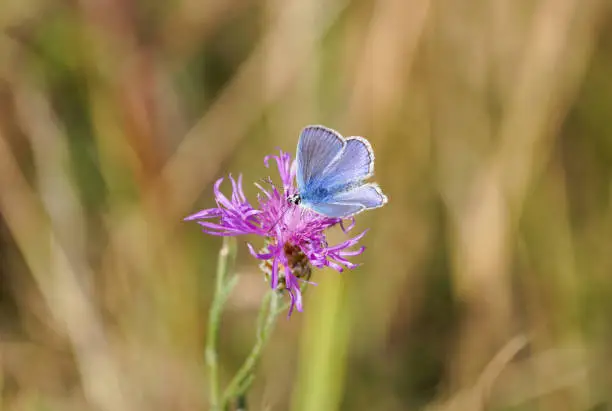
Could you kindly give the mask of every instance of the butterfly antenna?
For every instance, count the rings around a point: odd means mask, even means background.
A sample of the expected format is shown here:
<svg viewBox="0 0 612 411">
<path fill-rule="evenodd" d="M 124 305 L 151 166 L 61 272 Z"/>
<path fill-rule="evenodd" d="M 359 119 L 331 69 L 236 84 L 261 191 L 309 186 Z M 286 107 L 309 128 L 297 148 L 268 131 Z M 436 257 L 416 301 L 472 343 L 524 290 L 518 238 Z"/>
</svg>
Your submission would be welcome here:
<svg viewBox="0 0 612 411">
<path fill-rule="evenodd" d="M 280 192 L 280 190 L 278 186 L 272 182 L 271 178 L 269 177 L 265 178 L 261 178 L 260 181 L 269 184 L 275 188 Z"/>
<path fill-rule="evenodd" d="M 277 224 L 281 221 L 289 210 L 290 206 L 283 211 L 283 212 L 270 228 L 267 232 L 268 233 L 275 228 Z M 260 181 L 267 183 L 276 188 L 279 193 L 285 190 L 280 190 L 280 188 L 275 184 L 272 181 L 270 177 L 266 177 L 268 178 L 261 178 Z"/>
<path fill-rule="evenodd" d="M 291 207 L 291 205 L 287 205 L 289 206 L 283 211 L 281 215 L 270 228 L 267 232 L 268 233 L 275 228 L 278 223 L 282 220 Z"/>
</svg>

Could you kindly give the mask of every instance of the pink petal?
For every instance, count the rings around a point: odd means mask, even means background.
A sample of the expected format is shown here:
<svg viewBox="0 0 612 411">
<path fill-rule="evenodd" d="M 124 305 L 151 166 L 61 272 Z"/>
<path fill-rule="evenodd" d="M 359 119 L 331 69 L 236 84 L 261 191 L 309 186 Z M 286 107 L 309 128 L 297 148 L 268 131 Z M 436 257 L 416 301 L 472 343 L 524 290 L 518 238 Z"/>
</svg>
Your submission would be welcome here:
<svg viewBox="0 0 612 411">
<path fill-rule="evenodd" d="M 341 256 L 356 256 L 361 254 L 365 251 L 366 247 L 365 246 L 361 246 L 358 250 L 346 251 L 342 250 L 337 253 Z"/>
<path fill-rule="evenodd" d="M 185 218 L 184 217 L 184 221 L 189 221 L 202 218 L 206 218 L 219 217 L 222 215 L 222 211 L 217 208 L 212 208 L 210 209 L 205 209 L 200 211 Z"/>
<path fill-rule="evenodd" d="M 263 260 L 267 260 L 273 257 L 275 255 L 272 253 L 258 253 L 254 250 L 253 246 L 249 243 L 247 243 L 247 246 L 251 255 L 256 258 L 259 259 Z"/>
</svg>

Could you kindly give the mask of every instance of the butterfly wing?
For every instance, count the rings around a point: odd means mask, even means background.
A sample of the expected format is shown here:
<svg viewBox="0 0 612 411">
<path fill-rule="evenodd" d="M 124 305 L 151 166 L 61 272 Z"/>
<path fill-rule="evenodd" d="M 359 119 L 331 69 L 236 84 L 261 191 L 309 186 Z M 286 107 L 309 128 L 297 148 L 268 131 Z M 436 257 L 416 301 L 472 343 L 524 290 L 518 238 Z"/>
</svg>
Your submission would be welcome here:
<svg viewBox="0 0 612 411">
<path fill-rule="evenodd" d="M 325 203 L 319 203 L 311 204 L 310 208 L 319 213 L 330 217 L 341 218 L 345 218 L 367 209 L 375 208 L 383 206 L 387 202 L 387 198 L 382 192 L 379 186 L 373 183 L 368 183 L 349 190 L 333 193 L 327 199 Z"/>
<path fill-rule="evenodd" d="M 361 137 L 349 137 L 347 140 L 343 150 L 337 158 L 325 169 L 320 183 L 326 187 L 343 189 L 343 187 L 355 185 L 372 176 L 374 171 L 374 154 L 371 146 L 367 140 Z"/>
<path fill-rule="evenodd" d="M 315 204 L 311 204 L 307 207 L 310 208 L 316 212 L 325 216 L 333 218 L 345 218 L 364 210 L 362 206 L 358 204 L 345 204 L 323 203 L 317 203 Z"/>
<path fill-rule="evenodd" d="M 299 139 L 297 149 L 297 182 L 300 189 L 311 186 L 315 183 L 322 180 L 326 168 L 333 163 L 337 156 L 342 152 L 345 145 L 345 141 L 340 134 L 333 130 L 323 126 L 308 126 L 302 130 Z"/>
<path fill-rule="evenodd" d="M 363 209 L 368 209 L 380 207 L 387 202 L 387 197 L 382 192 L 379 186 L 374 183 L 368 183 L 354 188 L 347 191 L 339 192 L 332 194 L 329 200 L 330 203 L 339 204 L 356 204 L 362 206 Z"/>
</svg>

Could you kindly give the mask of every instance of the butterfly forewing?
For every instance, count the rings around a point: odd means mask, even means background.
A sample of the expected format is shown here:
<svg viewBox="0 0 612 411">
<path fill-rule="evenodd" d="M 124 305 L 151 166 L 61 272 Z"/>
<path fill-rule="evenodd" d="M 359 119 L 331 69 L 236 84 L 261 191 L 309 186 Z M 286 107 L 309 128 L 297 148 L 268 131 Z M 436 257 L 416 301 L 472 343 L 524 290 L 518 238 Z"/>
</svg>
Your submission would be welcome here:
<svg viewBox="0 0 612 411">
<path fill-rule="evenodd" d="M 297 149 L 297 176 L 298 188 L 303 189 L 323 180 L 325 170 L 335 159 L 338 155 L 343 150 L 345 143 L 344 139 L 335 131 L 322 126 L 308 126 L 301 132 Z"/>
<path fill-rule="evenodd" d="M 340 188 L 350 185 L 358 184 L 372 175 L 374 170 L 374 155 L 370 144 L 364 139 L 360 137 L 351 137 L 346 140 L 344 149 L 339 156 L 325 171 L 322 184 L 328 187 L 336 187 Z"/>
</svg>

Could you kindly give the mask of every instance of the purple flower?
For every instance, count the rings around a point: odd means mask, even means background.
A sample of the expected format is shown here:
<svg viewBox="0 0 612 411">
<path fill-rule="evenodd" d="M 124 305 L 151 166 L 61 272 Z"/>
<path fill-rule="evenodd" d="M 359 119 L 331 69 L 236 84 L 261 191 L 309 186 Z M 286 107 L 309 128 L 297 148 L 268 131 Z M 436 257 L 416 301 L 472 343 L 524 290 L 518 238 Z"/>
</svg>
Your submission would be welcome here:
<svg viewBox="0 0 612 411">
<path fill-rule="evenodd" d="M 290 315 L 295 307 L 302 312 L 302 301 L 300 281 L 308 282 L 313 267 L 320 268 L 327 266 L 341 272 L 346 268 L 352 269 L 358 266 L 345 258 L 361 254 L 365 249 L 350 250 L 365 234 L 367 230 L 353 238 L 333 246 L 329 246 L 326 240 L 325 230 L 339 223 L 345 233 L 351 230 L 354 225 L 354 218 L 346 229 L 339 218 L 330 218 L 305 208 L 287 203 L 287 197 L 298 192 L 295 183 L 295 165 L 289 154 L 280 151 L 279 155 L 268 156 L 263 160 L 267 168 L 271 158 L 276 162 L 282 183 L 283 194 L 272 183 L 270 190 L 266 190 L 260 184 L 255 185 L 262 191 L 258 196 L 258 207 L 254 207 L 245 197 L 242 187 L 242 175 L 236 180 L 230 175 L 232 190 L 231 198 L 226 197 L 219 189 L 224 178 L 218 179 L 214 186 L 214 191 L 217 207 L 203 210 L 186 218 L 187 222 L 196 219 L 206 233 L 219 236 L 235 236 L 249 234 L 254 234 L 264 237 L 264 247 L 257 251 L 251 244 L 247 243 L 251 255 L 262 261 L 261 266 L 270 279 L 271 287 L 278 290 L 287 290 L 291 298 Z"/>
</svg>

